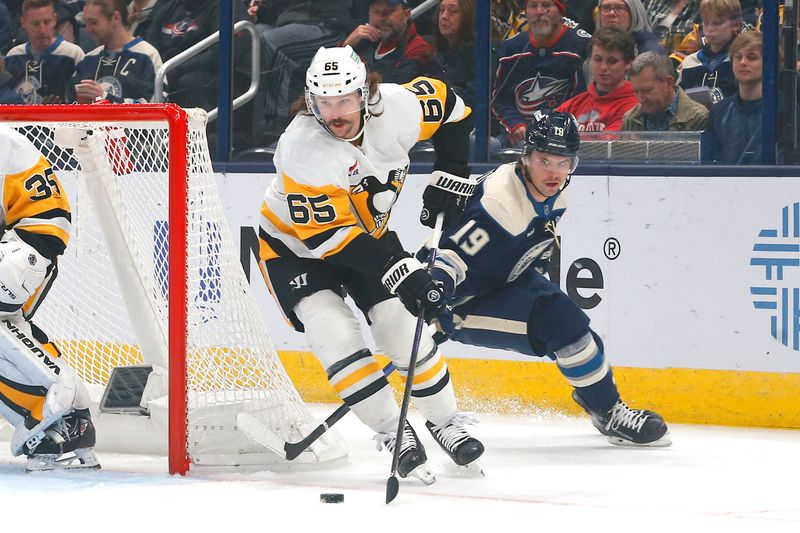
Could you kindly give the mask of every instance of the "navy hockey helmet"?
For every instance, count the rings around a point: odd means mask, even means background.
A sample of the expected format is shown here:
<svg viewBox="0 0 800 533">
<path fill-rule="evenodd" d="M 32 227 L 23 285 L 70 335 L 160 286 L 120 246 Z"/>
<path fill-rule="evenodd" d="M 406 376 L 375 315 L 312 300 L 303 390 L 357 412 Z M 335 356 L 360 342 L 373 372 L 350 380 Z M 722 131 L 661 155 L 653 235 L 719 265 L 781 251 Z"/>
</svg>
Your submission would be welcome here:
<svg viewBox="0 0 800 533">
<path fill-rule="evenodd" d="M 522 156 L 527 158 L 533 151 L 537 151 L 576 158 L 577 164 L 577 155 L 580 144 L 577 122 L 572 114 L 568 113 L 549 110 L 544 111 L 536 110 L 533 118 L 528 125 L 526 130 Z"/>
</svg>

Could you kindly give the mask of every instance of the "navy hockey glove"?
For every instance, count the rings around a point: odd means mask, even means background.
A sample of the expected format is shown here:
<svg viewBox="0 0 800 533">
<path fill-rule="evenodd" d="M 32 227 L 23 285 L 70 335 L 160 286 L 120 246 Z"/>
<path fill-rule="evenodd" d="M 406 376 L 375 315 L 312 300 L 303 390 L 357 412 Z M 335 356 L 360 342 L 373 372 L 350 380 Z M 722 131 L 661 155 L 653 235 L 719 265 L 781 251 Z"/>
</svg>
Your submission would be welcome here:
<svg viewBox="0 0 800 533">
<path fill-rule="evenodd" d="M 462 177 L 439 170 L 432 172 L 430 183 L 423 192 L 423 206 L 419 222 L 428 227 L 433 228 L 438 214 L 444 213 L 444 226 L 450 225 L 456 222 L 464 211 L 469 198 L 474 192 L 479 180 L 469 176 Z"/>
<path fill-rule="evenodd" d="M 417 317 L 423 317 L 427 322 L 438 315 L 445 309 L 445 305 L 443 293 L 419 261 L 405 252 L 393 257 L 385 267 L 385 272 L 381 279 L 382 283 L 390 293 L 396 295 L 410 313 Z"/>
</svg>

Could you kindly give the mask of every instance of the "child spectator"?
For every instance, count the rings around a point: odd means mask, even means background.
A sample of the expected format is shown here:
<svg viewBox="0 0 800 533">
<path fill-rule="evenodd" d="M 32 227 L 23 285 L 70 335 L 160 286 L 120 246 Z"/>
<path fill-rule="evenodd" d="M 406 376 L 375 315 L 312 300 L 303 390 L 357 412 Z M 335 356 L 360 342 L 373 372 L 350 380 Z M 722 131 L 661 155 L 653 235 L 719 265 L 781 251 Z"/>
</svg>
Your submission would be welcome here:
<svg viewBox="0 0 800 533">
<path fill-rule="evenodd" d="M 699 51 L 688 56 L 678 69 L 679 75 L 678 84 L 685 90 L 703 87 L 709 88 L 711 103 L 716 103 L 736 92 L 736 84 L 729 58 L 728 47 L 742 28 L 742 13 L 739 0 L 702 0 L 700 6 L 704 44 Z"/>
<path fill-rule="evenodd" d="M 597 132 L 602 131 L 617 131 L 621 129 L 623 115 L 638 103 L 630 83 L 625 78 L 635 57 L 634 51 L 635 43 L 630 33 L 610 28 L 604 28 L 597 31 L 591 38 L 589 59 L 594 77 L 587 91 L 579 94 L 559 106 L 557 111 L 570 113 L 575 116 L 579 131 Z"/>
<path fill-rule="evenodd" d="M 761 163 L 762 73 L 762 64 L 763 42 L 761 32 L 749 31 L 737 36 L 729 48 L 733 72 L 739 89 L 731 96 L 712 107 L 706 129 L 703 135 L 703 162 L 736 165 Z"/>
</svg>

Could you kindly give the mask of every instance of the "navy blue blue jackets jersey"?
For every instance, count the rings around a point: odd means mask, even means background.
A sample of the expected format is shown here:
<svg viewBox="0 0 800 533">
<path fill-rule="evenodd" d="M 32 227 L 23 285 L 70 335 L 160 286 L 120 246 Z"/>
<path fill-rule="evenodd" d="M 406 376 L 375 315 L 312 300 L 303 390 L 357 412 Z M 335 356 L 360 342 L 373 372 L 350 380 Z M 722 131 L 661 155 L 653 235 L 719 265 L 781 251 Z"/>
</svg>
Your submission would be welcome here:
<svg viewBox="0 0 800 533">
<path fill-rule="evenodd" d="M 138 36 L 125 45 L 121 51 L 110 51 L 101 46 L 92 51 L 79 63 L 70 88 L 69 98 L 75 100 L 74 85 L 85 79 L 95 80 L 106 90 L 106 99 L 114 103 L 143 103 L 152 101 L 153 97 L 155 74 L 162 64 L 160 55 L 156 49 Z"/>
<path fill-rule="evenodd" d="M 504 127 L 508 130 L 529 120 L 537 108 L 555 108 L 576 94 L 585 90 L 585 82 L 580 68 L 586 57 L 590 36 L 587 32 L 564 25 L 558 36 L 549 43 L 537 43 L 529 32 L 522 33 L 501 43 L 498 51 L 499 63 L 496 74 L 492 111 Z"/>
<path fill-rule="evenodd" d="M 732 65 L 728 53 L 728 44 L 724 49 L 717 53 L 713 53 L 708 46 L 704 46 L 697 52 L 687 56 L 681 65 L 678 83 L 684 90 L 703 86 L 708 87 L 711 92 L 711 99 L 714 104 L 738 92 L 737 83 L 732 70 Z"/>
<path fill-rule="evenodd" d="M 76 66 L 84 57 L 83 51 L 76 45 L 64 40 L 62 36 L 56 36 L 54 43 L 40 54 L 36 54 L 31 50 L 30 43 L 21 44 L 10 50 L 6 58 L 6 70 L 13 75 L 12 86 L 26 104 L 40 104 L 44 95 L 55 95 L 64 100 L 66 96 L 69 83 L 75 71 Z"/>
<path fill-rule="evenodd" d="M 447 303 L 454 305 L 476 295 L 491 293 L 513 282 L 531 268 L 541 274 L 546 271 L 555 243 L 556 224 L 566 209 L 566 199 L 561 192 L 543 202 L 536 201 L 528 190 L 521 172 L 513 162 L 499 167 L 488 175 L 471 198 L 460 223 L 451 226 L 443 232 L 435 266 L 449 274 L 456 284 L 455 293 Z"/>
</svg>

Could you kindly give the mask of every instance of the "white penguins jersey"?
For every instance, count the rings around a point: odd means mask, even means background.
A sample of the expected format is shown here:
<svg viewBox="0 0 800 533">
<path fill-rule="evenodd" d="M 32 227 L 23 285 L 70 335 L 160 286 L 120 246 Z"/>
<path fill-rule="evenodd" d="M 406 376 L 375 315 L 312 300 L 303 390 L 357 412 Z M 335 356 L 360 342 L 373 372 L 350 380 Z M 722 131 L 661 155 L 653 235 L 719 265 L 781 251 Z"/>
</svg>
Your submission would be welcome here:
<svg viewBox="0 0 800 533">
<path fill-rule="evenodd" d="M 391 209 L 403 186 L 409 163 L 408 151 L 420 140 L 430 139 L 443 124 L 459 122 L 472 113 L 460 97 L 439 80 L 420 77 L 404 85 L 379 84 L 380 102 L 370 105 L 372 116 L 366 123 L 360 146 L 335 138 L 310 115 L 298 115 L 279 139 L 274 158 L 277 176 L 269 185 L 262 203 L 259 234 L 261 260 L 290 256 L 324 258 L 336 255 L 362 232 L 378 238 L 386 232 Z"/>
<path fill-rule="evenodd" d="M 69 239 L 71 215 L 68 200 L 64 190 L 46 158 L 21 134 L 4 125 L 0 125 L 0 229 L 0 234 L 13 229 L 21 239 L 31 245 L 42 255 L 52 260 L 64 252 Z"/>
</svg>

